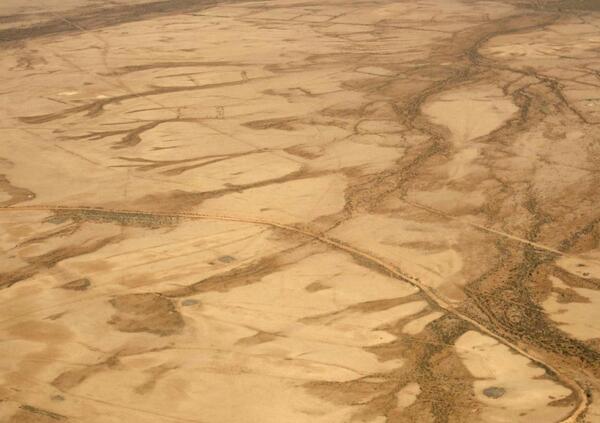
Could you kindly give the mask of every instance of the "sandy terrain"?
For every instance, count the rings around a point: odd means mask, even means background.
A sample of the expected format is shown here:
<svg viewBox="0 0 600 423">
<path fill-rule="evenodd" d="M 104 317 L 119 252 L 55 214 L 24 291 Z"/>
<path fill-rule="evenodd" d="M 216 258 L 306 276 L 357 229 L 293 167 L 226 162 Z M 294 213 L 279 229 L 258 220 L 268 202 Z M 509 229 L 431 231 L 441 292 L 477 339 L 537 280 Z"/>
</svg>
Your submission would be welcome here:
<svg viewBox="0 0 600 423">
<path fill-rule="evenodd" d="M 270 423 L 523 422 L 600 423 L 600 4 L 594 0 L 493 0 L 342 1 L 92 0 L 3 1 L 0 5 L 0 417 L 1 423 L 119 422 Z"/>
</svg>

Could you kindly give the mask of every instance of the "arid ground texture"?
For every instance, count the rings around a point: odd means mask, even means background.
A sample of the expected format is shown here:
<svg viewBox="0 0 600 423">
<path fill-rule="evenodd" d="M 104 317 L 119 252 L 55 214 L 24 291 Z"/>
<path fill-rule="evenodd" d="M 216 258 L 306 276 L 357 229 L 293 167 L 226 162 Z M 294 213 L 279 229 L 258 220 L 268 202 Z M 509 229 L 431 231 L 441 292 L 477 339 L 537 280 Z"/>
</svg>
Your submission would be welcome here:
<svg viewBox="0 0 600 423">
<path fill-rule="evenodd" d="M 278 0 L 249 2 L 234 0 L 2 0 L 0 4 L 0 422 L 15 423 L 479 423 L 600 423 L 600 0 Z"/>
</svg>

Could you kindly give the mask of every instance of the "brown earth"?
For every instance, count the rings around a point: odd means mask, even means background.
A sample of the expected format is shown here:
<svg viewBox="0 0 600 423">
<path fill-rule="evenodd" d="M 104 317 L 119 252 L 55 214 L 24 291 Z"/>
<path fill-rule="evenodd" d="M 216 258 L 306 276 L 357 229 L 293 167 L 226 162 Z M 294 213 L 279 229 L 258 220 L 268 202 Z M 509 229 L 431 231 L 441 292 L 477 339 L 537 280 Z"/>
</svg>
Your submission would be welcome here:
<svg viewBox="0 0 600 423">
<path fill-rule="evenodd" d="M 278 1 L 273 2 L 45 0 L 29 5 L 10 0 L 0 5 L 0 94 L 2 98 L 0 158 L 0 421 L 15 422 L 375 422 L 600 422 L 600 126 L 600 13 L 594 0 L 444 0 L 345 2 Z"/>
</svg>

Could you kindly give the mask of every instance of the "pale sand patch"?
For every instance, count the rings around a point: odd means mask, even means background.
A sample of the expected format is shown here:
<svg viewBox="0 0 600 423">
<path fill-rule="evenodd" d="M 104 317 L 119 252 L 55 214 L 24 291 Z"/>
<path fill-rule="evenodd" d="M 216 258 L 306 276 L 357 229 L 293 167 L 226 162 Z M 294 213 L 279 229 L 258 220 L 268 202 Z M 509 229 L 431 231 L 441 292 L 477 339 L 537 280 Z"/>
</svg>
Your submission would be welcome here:
<svg viewBox="0 0 600 423">
<path fill-rule="evenodd" d="M 33 340 L 19 339 L 7 339 L 0 343 L 0 353 L 4 359 L 0 361 L 0 383 L 4 384 L 10 382 L 13 376 L 13 372 L 19 373 L 19 368 L 22 364 L 19 359 L 24 357 L 35 356 L 36 354 L 43 353 L 45 345 L 41 342 Z"/>
<path fill-rule="evenodd" d="M 396 133 L 405 131 L 406 129 L 403 125 L 398 122 L 394 120 L 384 119 L 369 119 L 367 120 L 362 120 L 357 126 L 358 132 L 363 133 L 372 133 L 376 134 L 391 133 Z"/>
<path fill-rule="evenodd" d="M 0 192 L 0 203 L 6 201 L 10 200 L 12 197 L 8 193 L 4 192 Z"/>
<path fill-rule="evenodd" d="M 198 422 L 246 423 L 251 422 L 278 423 L 285 421 L 304 423 L 318 422 L 323 423 L 349 421 L 354 407 L 340 406 L 307 393 L 302 385 L 310 380 L 306 375 L 284 376 L 270 373 L 269 368 L 251 369 L 237 363 L 257 360 L 242 354 L 210 352 L 204 348 L 186 352 L 184 348 L 175 350 L 179 358 L 173 361 L 173 353 L 163 356 L 165 361 L 179 367 L 175 370 L 169 371 L 157 384 L 155 389 L 143 395 L 134 396 L 130 394 L 148 378 L 143 373 L 106 371 L 93 378 L 91 383 L 85 383 L 77 389 L 78 395 L 94 398 L 98 396 L 98 387 L 112 386 L 101 391 L 103 401 L 119 404 L 123 402 L 123 398 L 128 398 L 128 406 L 160 412 L 180 417 L 199 416 Z M 123 420 L 124 410 L 107 409 L 107 416 L 96 421 L 116 423 Z M 132 420 L 156 423 L 171 421 L 159 416 L 151 417 L 132 413 Z M 235 363 L 209 363 L 219 357 L 234 359 Z"/>
<path fill-rule="evenodd" d="M 401 389 L 397 394 L 397 408 L 405 408 L 413 404 L 416 400 L 421 391 L 420 387 L 418 383 L 413 382 L 408 384 Z"/>
<path fill-rule="evenodd" d="M 471 209 L 481 207 L 484 203 L 486 198 L 483 192 L 475 190 L 467 192 L 463 192 L 451 189 L 447 187 L 444 187 L 433 191 L 414 191 L 409 193 L 409 199 L 415 201 L 420 204 L 428 206 L 428 207 L 450 213 L 463 210 L 466 208 Z"/>
<path fill-rule="evenodd" d="M 273 184 L 263 187 L 249 189 L 242 192 L 229 194 L 217 199 L 207 200 L 198 211 L 205 213 L 211 213 L 263 219 L 270 219 L 284 223 L 310 221 L 320 216 L 334 213 L 344 208 L 344 191 L 347 183 L 343 176 L 332 175 L 320 177 L 294 180 L 288 182 Z"/>
<path fill-rule="evenodd" d="M 424 222 L 419 222 L 379 215 L 361 215 L 345 222 L 332 231 L 333 236 L 360 248 L 374 253 L 378 256 L 400 266 L 404 272 L 416 277 L 429 286 L 436 287 L 440 286 L 452 276 L 458 274 L 463 268 L 463 260 L 461 256 L 453 247 L 458 241 L 459 231 L 448 227 Z"/>
<path fill-rule="evenodd" d="M 395 74 L 393 71 L 382 67 L 374 66 L 365 66 L 367 67 L 363 67 L 356 69 L 356 72 L 361 73 L 379 76 L 391 76 Z"/>
<path fill-rule="evenodd" d="M 566 397 L 570 394 L 570 390 L 544 377 L 546 371 L 535 365 L 528 359 L 512 351 L 507 347 L 494 339 L 474 331 L 468 331 L 455 342 L 456 351 L 469 371 L 476 379 L 473 383 L 476 399 L 483 404 L 481 412 L 481 421 L 493 423 L 532 422 L 554 422 L 559 421 L 570 411 L 570 407 L 549 406 L 550 402 Z M 498 396 L 489 396 L 491 391 L 498 392 Z"/>
<path fill-rule="evenodd" d="M 446 165 L 446 172 L 450 181 L 459 180 L 473 173 L 481 170 L 485 170 L 485 167 L 474 163 L 476 159 L 480 156 L 480 147 L 475 144 L 456 152 L 451 158 Z"/>
<path fill-rule="evenodd" d="M 232 154 L 257 151 L 263 146 L 256 146 L 241 139 L 234 139 L 226 133 L 219 132 L 218 128 L 214 129 L 194 122 L 165 122 L 147 131 L 140 135 L 142 141 L 136 145 L 134 151 L 127 151 L 127 157 L 141 157 L 151 160 L 182 160 L 196 157 L 215 158 L 223 157 Z M 105 151 L 94 151 L 94 155 L 101 155 Z M 117 156 L 124 156 L 123 151 Z"/>
<path fill-rule="evenodd" d="M 399 320 L 423 311 L 428 307 L 426 301 L 414 301 L 408 303 L 399 305 L 382 311 L 373 311 L 365 313 L 358 312 L 345 314 L 338 319 L 332 320 L 329 326 L 340 330 L 346 332 L 345 336 L 349 334 L 349 338 L 359 339 L 360 335 L 367 329 L 374 330 L 380 327 L 397 322 Z"/>
<path fill-rule="evenodd" d="M 170 403 L 170 410 L 179 415 L 188 415 L 200 407 L 209 421 L 244 422 L 248 421 L 275 422 L 282 418 L 297 422 L 326 422 L 349 421 L 349 413 L 357 406 L 344 406 L 307 394 L 303 385 L 311 380 L 332 381 L 347 381 L 376 373 L 387 372 L 402 366 L 402 357 L 382 362 L 364 347 L 392 341 L 395 337 L 378 327 L 418 312 L 428 305 L 423 301 L 415 301 L 375 312 L 346 310 L 348 306 L 368 300 L 402 297 L 417 292 L 414 287 L 359 266 L 343 253 L 328 252 L 309 256 L 267 276 L 255 283 L 225 292 L 207 292 L 196 296 L 201 306 L 184 309 L 186 323 L 190 329 L 174 348 L 123 360 L 121 369 L 108 371 L 87 380 L 76 389 L 76 393 L 91 396 L 102 390 L 105 400 L 117 402 L 127 394 L 132 405 L 153 404 L 162 407 Z M 145 380 L 143 370 L 165 362 L 174 368 L 161 379 L 154 390 L 140 397 L 131 397 L 128 393 Z M 307 291 L 306 287 L 318 281 L 328 285 L 330 289 L 314 292 Z M 333 312 L 327 319 L 316 322 L 304 318 L 319 317 Z M 268 334 L 254 342 L 246 342 L 258 333 Z M 106 386 L 119 386 L 107 393 Z"/>
<path fill-rule="evenodd" d="M 254 320 L 253 326 L 267 332 L 272 332 L 284 330 L 306 331 L 306 337 L 313 338 L 313 332 L 328 331 L 334 326 L 335 336 L 354 344 L 364 342 L 370 344 L 378 340 L 363 337 L 370 336 L 371 330 L 388 322 L 419 312 L 427 305 L 423 301 L 411 302 L 382 310 L 375 310 L 367 312 L 345 310 L 353 304 L 391 298 L 405 297 L 419 291 L 412 285 L 381 275 L 358 265 L 341 253 L 330 252 L 312 255 L 280 270 L 275 270 L 257 283 L 236 288 L 225 294 L 215 292 L 202 294 L 207 303 L 216 302 L 221 305 L 212 312 L 223 313 L 236 313 L 235 307 L 229 310 L 226 305 L 243 304 L 249 308 L 245 313 Z M 309 316 L 313 319 L 295 328 L 289 325 L 288 319 L 302 319 Z M 318 282 L 324 284 L 329 288 L 314 292 L 308 291 L 307 287 Z M 328 322 L 327 329 L 314 326 L 315 322 Z M 394 339 L 392 335 L 387 334 L 386 339 Z M 279 315 L 280 310 L 285 310 L 285 314 Z"/>
<path fill-rule="evenodd" d="M 332 17 L 327 15 L 305 14 L 306 15 L 302 15 L 295 19 L 295 21 L 308 22 L 324 22 L 329 21 Z"/>
<path fill-rule="evenodd" d="M 411 335 L 415 335 L 419 333 L 430 323 L 444 315 L 440 312 L 433 312 L 414 320 L 408 323 L 403 327 L 402 332 Z"/>
<path fill-rule="evenodd" d="M 402 156 L 404 149 L 396 147 L 386 147 L 375 145 L 368 145 L 363 143 L 347 141 L 343 143 L 335 143 L 323 149 L 321 156 L 309 162 L 310 168 L 323 169 L 339 169 L 349 167 L 360 167 L 363 172 L 376 172 L 384 170 L 393 164 L 395 160 Z"/>
<path fill-rule="evenodd" d="M 542 304 L 551 319 L 556 322 L 561 329 L 578 339 L 585 340 L 600 338 L 600 305 L 600 291 L 591 289 L 571 287 L 567 285 L 558 278 L 553 276 L 548 276 L 554 287 L 562 289 L 572 290 L 590 302 L 575 302 L 563 303 L 559 302 L 560 294 L 553 292 Z"/>
<path fill-rule="evenodd" d="M 402 365 L 402 358 L 380 362 L 375 355 L 362 348 L 392 341 L 396 338 L 379 327 L 419 312 L 428 306 L 425 301 L 415 301 L 378 311 L 363 311 L 347 309 L 352 305 L 366 301 L 407 296 L 416 292 L 416 288 L 361 267 L 341 253 L 328 252 L 310 256 L 265 277 L 260 281 L 225 292 L 208 292 L 196 297 L 203 307 L 186 309 L 185 315 L 197 330 L 196 344 L 205 344 L 225 350 L 233 350 L 246 355 L 251 353 L 257 357 L 252 362 L 248 359 L 236 365 L 257 371 L 262 370 L 281 377 L 308 378 L 316 380 L 350 380 L 373 373 L 390 371 Z M 314 292 L 305 288 L 318 282 L 325 284 L 329 288 Z M 247 341 L 261 333 L 270 335 L 252 342 Z"/>
<path fill-rule="evenodd" d="M 487 134 L 498 128 L 508 119 L 519 110 L 509 98 L 505 97 L 500 89 L 492 86 L 473 86 L 446 92 L 425 105 L 423 109 L 426 114 L 430 116 L 433 122 L 445 126 L 451 131 L 453 141 L 459 145 Z"/>
<path fill-rule="evenodd" d="M 300 169 L 300 164 L 282 156 L 270 153 L 260 153 L 250 155 L 232 158 L 202 167 L 190 170 L 186 174 L 186 180 L 205 179 L 212 179 L 226 184 L 243 185 L 276 178 L 284 176 Z"/>
<path fill-rule="evenodd" d="M 159 194 L 176 190 L 208 190 L 222 188 L 225 182 L 200 178 L 192 179 L 162 175 L 153 176 L 145 172 L 135 172 L 128 168 L 111 167 L 117 165 L 131 165 L 131 162 L 102 158 L 102 148 L 109 148 L 100 142 L 86 143 L 82 148 L 74 147 L 68 143 L 60 144 L 51 144 L 43 149 L 45 161 L 36 164 L 36 172 L 27 167 L 17 167 L 11 170 L 8 177 L 14 186 L 26 186 L 36 193 L 36 197 L 29 204 L 94 205 L 105 205 L 110 202 L 121 201 L 129 206 L 131 201 L 149 194 Z M 0 147 L 0 155 L 5 155 L 12 149 L 11 159 L 20 162 L 28 162 L 33 154 L 39 154 L 39 139 L 30 134 L 25 133 L 14 139 L 6 134 L 8 138 Z M 64 190 L 64 181 L 68 181 L 69 190 Z M 63 167 L 61 163 L 70 163 Z"/>
<path fill-rule="evenodd" d="M 509 36 L 503 35 L 499 36 L 482 48 L 482 52 L 486 55 L 506 60 L 510 60 L 514 63 L 519 63 L 519 59 L 524 63 L 539 60 L 547 60 L 550 58 L 555 58 L 565 53 L 556 48 L 556 38 L 564 38 L 566 32 L 571 36 L 578 36 L 574 34 L 580 33 L 579 37 L 585 37 L 587 42 L 593 42 L 594 36 L 597 32 L 597 28 L 587 24 L 579 25 L 567 24 L 558 26 L 554 26 L 534 40 L 527 34 L 512 34 Z M 583 58 L 588 52 L 586 44 L 570 42 L 568 48 L 568 53 L 570 58 Z M 565 68 L 567 72 L 574 69 Z"/>
<path fill-rule="evenodd" d="M 556 265 L 577 276 L 586 279 L 600 279 L 600 249 L 591 250 L 583 254 L 576 256 L 578 257 L 565 255 L 560 257 L 556 262 Z"/>
</svg>

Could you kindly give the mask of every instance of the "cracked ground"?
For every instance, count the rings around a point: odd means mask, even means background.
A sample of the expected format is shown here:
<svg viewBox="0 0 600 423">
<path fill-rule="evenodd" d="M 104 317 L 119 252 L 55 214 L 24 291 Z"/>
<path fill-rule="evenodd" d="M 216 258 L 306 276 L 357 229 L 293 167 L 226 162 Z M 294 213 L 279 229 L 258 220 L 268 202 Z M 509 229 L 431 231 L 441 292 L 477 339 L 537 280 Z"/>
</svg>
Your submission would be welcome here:
<svg viewBox="0 0 600 423">
<path fill-rule="evenodd" d="M 502 423 L 599 423 L 600 417 L 600 1 L 596 0 L 378 0 L 362 1 L 77 0 L 3 1 L 0 9 L 0 421 L 11 423 L 89 422 L 300 423 Z"/>
</svg>

